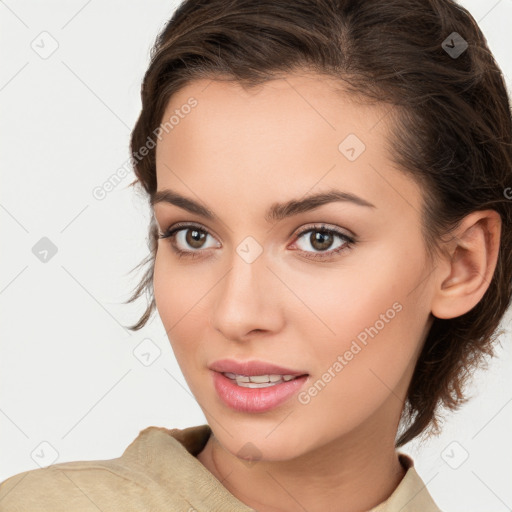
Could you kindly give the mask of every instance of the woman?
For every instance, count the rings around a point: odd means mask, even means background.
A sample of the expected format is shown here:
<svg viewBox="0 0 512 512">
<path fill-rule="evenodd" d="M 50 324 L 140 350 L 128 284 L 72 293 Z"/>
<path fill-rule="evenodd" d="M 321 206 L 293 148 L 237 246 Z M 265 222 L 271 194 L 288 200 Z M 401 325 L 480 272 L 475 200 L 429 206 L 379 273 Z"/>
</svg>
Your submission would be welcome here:
<svg viewBox="0 0 512 512">
<path fill-rule="evenodd" d="M 261 1 L 183 1 L 157 39 L 142 87 L 142 110 L 131 137 L 134 170 L 152 209 L 150 267 L 131 300 L 150 290 L 153 299 L 134 330 L 144 327 L 156 307 L 180 367 L 209 423 L 180 430 L 155 427 L 144 429 L 117 460 L 67 462 L 14 475 L 0 485 L 1 510 L 178 510 L 399 512 L 440 510 L 417 473 L 412 458 L 398 449 L 416 437 L 439 433 L 440 406 L 454 410 L 463 403 L 466 378 L 493 350 L 499 324 L 511 300 L 512 240 L 512 120 L 504 80 L 480 30 L 469 13 L 450 0 L 343 1 L 339 0 Z"/>
</svg>

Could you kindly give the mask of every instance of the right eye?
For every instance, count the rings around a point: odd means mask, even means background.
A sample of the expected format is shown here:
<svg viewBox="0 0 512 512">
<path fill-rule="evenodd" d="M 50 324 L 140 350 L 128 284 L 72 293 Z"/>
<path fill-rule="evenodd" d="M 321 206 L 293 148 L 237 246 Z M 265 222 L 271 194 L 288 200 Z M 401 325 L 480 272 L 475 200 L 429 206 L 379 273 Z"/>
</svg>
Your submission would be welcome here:
<svg viewBox="0 0 512 512">
<path fill-rule="evenodd" d="M 181 257 L 197 257 L 196 253 L 202 252 L 203 250 L 215 247 L 215 245 L 210 247 L 204 247 L 204 243 L 209 237 L 214 238 L 205 228 L 195 224 L 190 224 L 178 223 L 170 227 L 163 233 L 158 235 L 160 239 L 169 239 L 172 249 Z M 221 247 L 218 243 L 217 247 Z"/>
</svg>

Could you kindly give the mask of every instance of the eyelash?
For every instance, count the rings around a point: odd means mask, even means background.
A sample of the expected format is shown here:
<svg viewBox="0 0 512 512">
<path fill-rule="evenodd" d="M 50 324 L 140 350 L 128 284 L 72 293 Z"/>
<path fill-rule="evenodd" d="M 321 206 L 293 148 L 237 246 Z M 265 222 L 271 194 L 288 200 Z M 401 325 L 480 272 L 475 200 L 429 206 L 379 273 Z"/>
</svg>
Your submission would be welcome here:
<svg viewBox="0 0 512 512">
<path fill-rule="evenodd" d="M 300 231 L 296 236 L 296 240 L 306 233 L 313 232 L 319 232 L 337 236 L 342 239 L 345 243 L 339 247 L 328 251 L 313 253 L 306 251 L 301 251 L 309 254 L 305 258 L 316 260 L 330 259 L 332 256 L 351 249 L 356 242 L 353 238 L 333 228 L 328 227 L 323 224 L 308 227 Z M 183 257 L 193 259 L 200 257 L 199 253 L 206 250 L 186 251 L 179 249 L 175 246 L 175 234 L 180 231 L 188 229 L 194 229 L 203 233 L 213 236 L 208 230 L 198 225 L 193 224 L 178 223 L 169 228 L 163 233 L 159 233 L 158 239 L 169 239 L 172 249 L 180 259 Z"/>
</svg>

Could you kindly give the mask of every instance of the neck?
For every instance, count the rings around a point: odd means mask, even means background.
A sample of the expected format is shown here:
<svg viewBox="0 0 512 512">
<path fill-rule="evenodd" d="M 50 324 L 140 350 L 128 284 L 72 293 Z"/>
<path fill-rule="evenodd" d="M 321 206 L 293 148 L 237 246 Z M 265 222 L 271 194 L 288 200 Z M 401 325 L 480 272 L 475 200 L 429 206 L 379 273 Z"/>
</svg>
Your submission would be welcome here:
<svg viewBox="0 0 512 512">
<path fill-rule="evenodd" d="M 294 512 L 302 509 L 311 512 L 334 510 L 345 512 L 358 512 L 371 509 L 386 500 L 394 491 L 406 473 L 399 461 L 394 444 L 397 422 L 390 424 L 389 408 L 384 407 L 380 413 L 381 417 L 373 417 L 353 431 L 292 459 L 277 461 L 260 460 L 249 465 L 225 449 L 212 434 L 197 459 L 239 500 L 260 512 Z"/>
</svg>

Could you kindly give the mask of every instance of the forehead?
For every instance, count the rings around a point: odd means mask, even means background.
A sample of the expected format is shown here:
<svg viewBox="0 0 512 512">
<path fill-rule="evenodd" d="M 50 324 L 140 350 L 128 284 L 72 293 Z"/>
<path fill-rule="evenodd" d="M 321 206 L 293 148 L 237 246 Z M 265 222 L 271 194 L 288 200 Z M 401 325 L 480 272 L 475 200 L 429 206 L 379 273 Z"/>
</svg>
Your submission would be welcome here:
<svg viewBox="0 0 512 512">
<path fill-rule="evenodd" d="M 223 143 L 229 145 L 235 134 L 238 140 L 243 139 L 254 142 L 269 142 L 279 130 L 279 138 L 282 143 L 322 137 L 328 142 L 339 137 L 349 130 L 356 132 L 359 137 L 374 145 L 388 127 L 386 122 L 380 123 L 390 108 L 383 104 L 368 105 L 357 100 L 343 89 L 340 83 L 330 78 L 308 73 L 301 74 L 295 73 L 279 79 L 270 80 L 249 88 L 243 87 L 239 82 L 212 80 L 195 80 L 173 95 L 169 101 L 161 123 L 179 114 L 180 119 L 169 134 L 178 136 L 193 124 L 193 133 L 186 133 L 202 139 L 204 144 L 213 140 L 217 146 Z M 198 104 L 192 109 L 187 108 L 192 98 Z M 173 137 L 168 137 L 170 145 Z M 380 129 L 373 131 L 378 124 Z"/>
<path fill-rule="evenodd" d="M 415 199 L 419 207 L 418 186 L 407 176 L 394 167 L 387 143 L 390 132 L 390 106 L 383 104 L 366 104 L 356 100 L 344 90 L 339 82 L 311 74 L 291 74 L 283 78 L 266 82 L 246 90 L 237 82 L 210 80 L 196 80 L 179 91 L 170 99 L 162 120 L 162 124 L 174 116 L 173 128 L 163 132 L 156 149 L 157 182 L 159 190 L 168 187 L 190 195 L 190 186 L 210 192 L 221 191 L 227 196 L 256 194 L 267 197 L 273 191 L 273 198 L 301 197 L 310 190 L 337 187 L 361 196 L 376 204 L 408 198 L 403 206 L 407 209 Z M 188 108 L 192 101 L 196 101 L 194 108 Z"/>
</svg>

